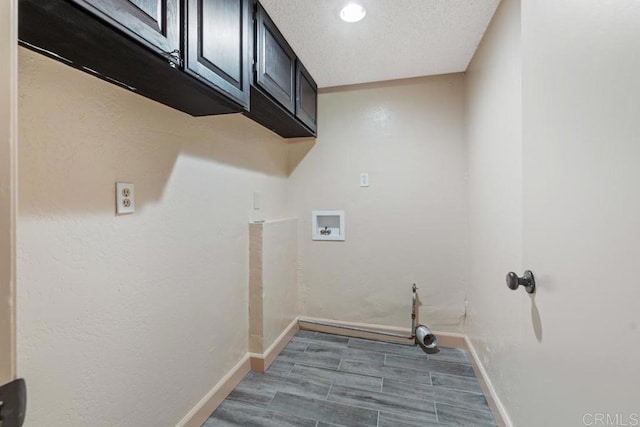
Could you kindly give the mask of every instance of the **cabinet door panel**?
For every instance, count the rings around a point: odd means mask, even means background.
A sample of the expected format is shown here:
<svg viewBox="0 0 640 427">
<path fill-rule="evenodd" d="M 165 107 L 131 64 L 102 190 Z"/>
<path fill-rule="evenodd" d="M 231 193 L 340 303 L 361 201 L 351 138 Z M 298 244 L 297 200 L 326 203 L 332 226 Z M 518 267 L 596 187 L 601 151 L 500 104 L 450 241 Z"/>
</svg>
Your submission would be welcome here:
<svg viewBox="0 0 640 427">
<path fill-rule="evenodd" d="M 297 60 L 296 85 L 297 89 L 296 104 L 296 116 L 304 123 L 313 130 L 315 131 L 317 126 L 317 86 L 313 79 L 301 63 Z"/>
<path fill-rule="evenodd" d="M 288 111 L 295 113 L 295 98 L 294 94 L 295 86 L 295 54 L 261 6 L 258 6 L 257 15 L 257 58 L 256 83 L 282 104 Z"/>
<path fill-rule="evenodd" d="M 104 19 L 158 52 L 172 52 L 180 49 L 180 15 L 179 0 L 72 0 L 77 4 Z"/>
<path fill-rule="evenodd" d="M 161 29 L 161 25 L 158 25 L 162 22 L 163 12 L 161 9 L 162 3 L 161 1 L 153 0 L 128 0 L 136 6 L 151 18 L 157 25 L 156 25 L 159 31 Z"/>
<path fill-rule="evenodd" d="M 249 95 L 249 55 L 248 44 L 249 18 L 248 0 L 188 0 L 188 36 L 186 52 L 186 66 L 188 70 L 210 84 L 232 97 L 243 106 L 248 107 Z"/>
</svg>

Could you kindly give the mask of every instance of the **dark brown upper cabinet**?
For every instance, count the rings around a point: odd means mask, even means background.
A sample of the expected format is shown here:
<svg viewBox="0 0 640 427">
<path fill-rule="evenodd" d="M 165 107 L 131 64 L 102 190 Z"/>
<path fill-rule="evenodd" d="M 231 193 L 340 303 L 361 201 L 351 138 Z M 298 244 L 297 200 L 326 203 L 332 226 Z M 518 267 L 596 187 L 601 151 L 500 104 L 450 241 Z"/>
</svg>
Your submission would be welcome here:
<svg viewBox="0 0 640 427">
<path fill-rule="evenodd" d="M 261 5 L 254 0 L 254 32 L 253 44 L 254 70 L 251 88 L 251 101 L 250 110 L 244 114 L 285 138 L 316 136 L 317 86 L 292 49 Z"/>
<path fill-rule="evenodd" d="M 256 84 L 277 100 L 285 108 L 293 114 L 295 111 L 295 72 L 296 56 L 273 22 L 259 3 L 256 12 Z"/>
<path fill-rule="evenodd" d="M 23 46 L 138 94 L 194 116 L 199 116 L 240 112 L 245 109 L 230 97 L 182 71 L 180 51 L 180 26 L 177 26 L 179 0 L 165 0 L 159 1 L 139 0 L 134 3 L 122 0 L 97 0 L 87 1 L 73 0 L 19 0 L 18 27 L 19 43 Z"/>
<path fill-rule="evenodd" d="M 194 116 L 214 115 L 240 112 L 285 138 L 316 136 L 316 84 L 267 14 L 254 0 L 18 0 L 18 38 L 21 45 L 75 68 L 140 95 Z"/>
<path fill-rule="evenodd" d="M 180 38 L 180 9 L 179 0 L 71 0 L 76 4 L 103 19 L 159 53 L 163 53 L 172 58 L 175 62 L 179 62 Z"/>
<path fill-rule="evenodd" d="M 302 63 L 298 60 L 296 63 L 296 116 L 311 129 L 315 131 L 317 126 L 317 85 Z"/>
<path fill-rule="evenodd" d="M 249 0 L 187 0 L 186 40 L 185 55 L 185 70 L 225 93 L 245 108 L 249 108 L 250 60 L 250 30 L 251 16 L 249 6 Z"/>
</svg>

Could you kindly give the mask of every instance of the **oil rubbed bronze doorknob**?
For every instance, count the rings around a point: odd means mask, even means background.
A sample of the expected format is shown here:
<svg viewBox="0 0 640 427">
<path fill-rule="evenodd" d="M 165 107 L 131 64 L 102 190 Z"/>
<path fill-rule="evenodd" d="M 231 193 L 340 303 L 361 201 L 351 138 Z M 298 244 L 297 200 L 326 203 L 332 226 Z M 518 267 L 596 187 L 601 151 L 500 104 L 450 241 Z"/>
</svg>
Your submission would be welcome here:
<svg viewBox="0 0 640 427">
<path fill-rule="evenodd" d="M 535 292 L 535 279 L 533 273 L 529 270 L 525 270 L 523 277 L 518 277 L 516 273 L 512 272 L 509 272 L 506 277 L 506 281 L 507 285 L 510 289 L 515 290 L 520 286 L 524 287 L 527 293 L 532 294 Z"/>
</svg>

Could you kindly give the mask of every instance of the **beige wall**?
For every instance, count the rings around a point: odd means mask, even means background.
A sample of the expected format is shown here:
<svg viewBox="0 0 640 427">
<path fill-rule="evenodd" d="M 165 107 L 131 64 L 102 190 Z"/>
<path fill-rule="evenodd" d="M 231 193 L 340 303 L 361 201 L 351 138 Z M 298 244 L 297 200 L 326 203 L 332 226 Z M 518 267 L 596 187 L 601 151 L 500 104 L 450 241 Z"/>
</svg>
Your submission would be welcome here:
<svg viewBox="0 0 640 427">
<path fill-rule="evenodd" d="M 298 301 L 298 219 L 283 219 L 250 225 L 250 248 L 251 252 L 250 261 L 250 339 L 249 350 L 253 352 L 264 353 L 286 329 L 299 314 Z"/>
<path fill-rule="evenodd" d="M 638 291 L 635 268 L 640 255 L 640 204 L 637 197 L 640 122 L 637 41 L 640 37 L 640 4 L 635 1 L 603 2 L 595 0 L 576 3 L 532 0 L 519 1 L 504 1 L 468 73 L 468 113 L 470 153 L 471 239 L 470 333 L 494 385 L 515 426 L 574 425 L 633 425 L 639 414 L 637 388 L 640 376 L 636 364 L 640 357 Z M 508 290 L 504 284 L 504 274 L 511 269 L 521 274 L 525 268 L 535 271 L 538 287 L 535 297 Z M 522 137 L 517 134 L 520 111 L 522 116 Z M 516 71 L 521 68 L 521 90 Z"/>
<path fill-rule="evenodd" d="M 264 349 L 269 348 L 282 333 L 299 314 L 298 297 L 298 219 L 289 219 L 280 221 L 266 222 L 264 226 L 263 266 L 264 288 Z"/>
<path fill-rule="evenodd" d="M 246 354 L 248 337 L 248 223 L 253 215 L 252 198 L 254 190 L 262 193 L 262 208 L 267 219 L 285 217 L 286 196 L 287 146 L 282 139 L 240 115 L 193 118 L 26 50 L 20 50 L 20 202 L 18 256 L 18 343 L 19 373 L 29 381 L 28 426 L 142 426 L 174 425 Z M 136 184 L 136 214 L 114 217 L 114 183 L 119 179 Z"/>
<path fill-rule="evenodd" d="M 13 378 L 15 365 L 14 308 L 15 264 L 15 216 L 16 204 L 17 132 L 17 40 L 17 12 L 16 1 L 11 0 L 0 2 L 0 51 L 4 57 L 0 61 L 0 386 Z"/>
<path fill-rule="evenodd" d="M 516 356 L 522 347 L 523 312 L 528 298 L 523 291 L 515 293 L 507 289 L 504 278 L 508 271 L 522 272 L 522 114 L 520 0 L 503 0 L 498 8 L 491 24 L 466 73 L 467 93 L 466 98 L 470 209 L 469 310 L 468 334 L 499 396 L 506 407 L 512 410 L 524 402 L 521 395 L 514 392 L 522 367 Z"/>
<path fill-rule="evenodd" d="M 410 323 L 411 285 L 415 282 L 419 285 L 423 303 L 420 319 L 438 330 L 460 331 L 464 320 L 467 255 L 467 206 L 464 116 L 464 75 L 448 75 L 336 89 L 319 95 L 319 135 L 315 145 L 300 143 L 292 147 L 291 157 L 290 198 L 292 210 L 299 219 L 300 281 L 301 312 L 305 316 L 408 327 Z M 311 210 L 346 210 L 346 240 L 342 242 L 311 241 Z M 369 172 L 370 188 L 360 188 L 359 181 L 360 172 Z"/>
</svg>

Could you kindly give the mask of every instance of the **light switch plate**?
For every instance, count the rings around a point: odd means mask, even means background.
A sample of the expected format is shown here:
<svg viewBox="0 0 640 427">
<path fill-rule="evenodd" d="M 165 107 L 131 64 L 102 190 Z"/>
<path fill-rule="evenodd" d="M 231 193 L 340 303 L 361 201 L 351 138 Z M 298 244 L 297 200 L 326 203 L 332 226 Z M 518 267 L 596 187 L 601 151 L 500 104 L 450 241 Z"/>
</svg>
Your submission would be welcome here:
<svg viewBox="0 0 640 427">
<path fill-rule="evenodd" d="M 369 185 L 369 177 L 368 173 L 364 172 L 360 174 L 360 187 L 368 187 Z"/>
<path fill-rule="evenodd" d="M 135 212 L 135 191 L 133 183 L 117 182 L 116 185 L 116 214 L 119 215 L 127 214 L 131 214 Z"/>
</svg>

